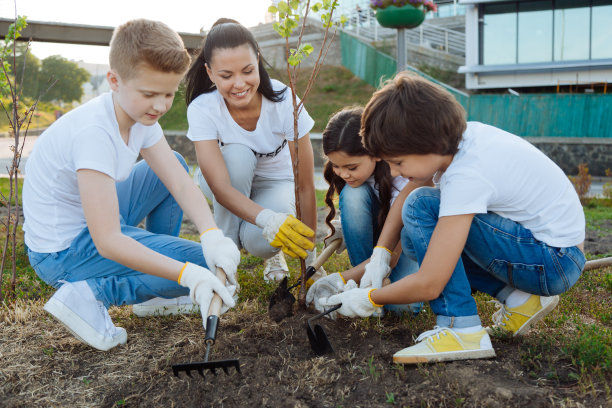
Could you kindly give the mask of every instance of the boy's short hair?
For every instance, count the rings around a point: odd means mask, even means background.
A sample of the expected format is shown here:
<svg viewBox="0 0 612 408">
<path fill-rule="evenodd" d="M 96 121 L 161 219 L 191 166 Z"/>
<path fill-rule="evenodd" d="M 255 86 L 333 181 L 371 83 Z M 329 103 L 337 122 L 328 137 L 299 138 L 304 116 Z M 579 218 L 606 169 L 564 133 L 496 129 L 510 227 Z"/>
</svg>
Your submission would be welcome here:
<svg viewBox="0 0 612 408">
<path fill-rule="evenodd" d="M 139 69 L 145 66 L 157 71 L 183 74 L 189 66 L 191 58 L 180 36 L 165 24 L 161 22 L 143 19 L 135 19 L 118 26 L 114 31 L 110 44 L 109 62 L 112 69 L 116 70 L 120 77 L 124 79 L 130 79 L 137 75 Z"/>
<path fill-rule="evenodd" d="M 441 155 L 456 154 L 458 145 L 466 128 L 465 110 L 447 90 L 423 78 L 406 72 L 401 72 L 394 78 L 387 81 L 381 89 L 375 92 L 366 106 L 362 117 L 360 130 L 364 145 L 374 157 L 391 157 L 410 154 L 437 154 Z"/>
</svg>

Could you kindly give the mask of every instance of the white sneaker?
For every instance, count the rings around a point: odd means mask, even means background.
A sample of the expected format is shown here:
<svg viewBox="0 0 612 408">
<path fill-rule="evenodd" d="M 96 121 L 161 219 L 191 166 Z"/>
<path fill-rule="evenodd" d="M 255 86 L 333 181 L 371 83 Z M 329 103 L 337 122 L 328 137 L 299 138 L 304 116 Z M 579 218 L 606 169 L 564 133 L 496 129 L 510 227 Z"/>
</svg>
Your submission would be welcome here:
<svg viewBox="0 0 612 408">
<path fill-rule="evenodd" d="M 99 350 L 105 351 L 120 344 L 124 344 L 128 341 L 125 329 L 115 326 L 102 302 L 97 300 L 88 284 L 84 281 L 66 282 L 62 285 L 45 305 L 44 309 L 67 328 L 75 337 L 87 344 Z"/>
<path fill-rule="evenodd" d="M 287 275 L 288 271 L 288 267 L 282 251 L 279 251 L 277 254 L 265 260 L 265 267 L 263 271 L 264 282 L 276 281 L 280 281 Z"/>
<path fill-rule="evenodd" d="M 198 313 L 200 309 L 198 305 L 193 303 L 189 295 L 187 295 L 169 299 L 159 297 L 153 298 L 149 300 L 132 306 L 133 312 L 136 316 L 143 317 L 157 315 L 161 316 L 164 315 L 185 314 Z"/>
</svg>

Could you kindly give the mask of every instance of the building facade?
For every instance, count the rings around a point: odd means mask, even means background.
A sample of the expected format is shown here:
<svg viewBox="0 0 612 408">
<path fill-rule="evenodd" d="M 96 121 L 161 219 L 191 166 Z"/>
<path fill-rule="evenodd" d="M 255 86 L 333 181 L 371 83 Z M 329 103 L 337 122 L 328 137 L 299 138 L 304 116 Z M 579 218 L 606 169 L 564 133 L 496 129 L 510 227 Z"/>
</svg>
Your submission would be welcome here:
<svg viewBox="0 0 612 408">
<path fill-rule="evenodd" d="M 473 89 L 567 86 L 578 85 L 586 89 L 597 85 L 605 90 L 612 79 L 612 0 L 524 0 L 518 1 L 496 0 L 458 0 L 465 7 L 466 39 L 466 64 L 458 71 L 466 74 L 466 88 Z"/>
</svg>

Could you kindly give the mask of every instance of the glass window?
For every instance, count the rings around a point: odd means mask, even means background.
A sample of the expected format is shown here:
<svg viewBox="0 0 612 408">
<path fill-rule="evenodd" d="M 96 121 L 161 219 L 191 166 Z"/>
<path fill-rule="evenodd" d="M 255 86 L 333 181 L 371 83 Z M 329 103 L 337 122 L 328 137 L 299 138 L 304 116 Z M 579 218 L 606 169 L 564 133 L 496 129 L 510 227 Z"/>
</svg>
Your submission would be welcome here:
<svg viewBox="0 0 612 408">
<path fill-rule="evenodd" d="M 482 39 L 482 63 L 486 65 L 507 64 L 516 64 L 516 58 L 517 19 L 516 6 L 513 2 L 512 4 L 492 5 L 485 5 L 483 9 L 484 13 L 483 20 Z"/>
<path fill-rule="evenodd" d="M 555 2 L 554 21 L 554 61 L 581 60 L 585 60 L 589 59 L 590 45 L 590 34 L 589 30 L 590 22 L 590 0 L 558 0 Z"/>
<path fill-rule="evenodd" d="M 591 47 L 591 59 L 595 59 L 612 58 L 612 47 L 609 40 L 612 38 L 612 1 L 593 0 L 591 35 L 592 40 Z"/>
<path fill-rule="evenodd" d="M 543 1 L 538 1 L 519 3 L 518 24 L 518 63 L 530 63 L 552 61 L 553 54 L 552 50 L 553 20 L 552 0 L 545 0 Z"/>
</svg>

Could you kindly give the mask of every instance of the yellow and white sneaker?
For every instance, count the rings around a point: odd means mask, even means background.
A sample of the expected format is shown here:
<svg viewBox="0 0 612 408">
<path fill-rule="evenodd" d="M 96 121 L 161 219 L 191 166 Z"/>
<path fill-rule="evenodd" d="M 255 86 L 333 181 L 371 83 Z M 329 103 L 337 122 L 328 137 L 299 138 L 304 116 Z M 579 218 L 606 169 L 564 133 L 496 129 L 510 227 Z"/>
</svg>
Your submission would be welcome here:
<svg viewBox="0 0 612 408">
<path fill-rule="evenodd" d="M 401 350 L 393 355 L 393 362 L 403 364 L 431 363 L 436 362 L 472 359 L 490 358 L 495 357 L 495 352 L 492 346 L 488 333 L 483 329 L 473 333 L 460 333 L 450 328 L 436 326 L 433 330 L 427 331 L 421 334 L 416 340 L 416 345 Z"/>
<path fill-rule="evenodd" d="M 492 301 L 499 309 L 493 314 L 492 319 L 494 323 L 493 328 L 498 328 L 513 333 L 513 336 L 519 336 L 524 334 L 536 323 L 541 320 L 556 307 L 559 302 L 559 296 L 543 297 L 536 295 L 531 295 L 527 301 L 521 305 L 513 308 L 508 308 L 503 304 L 496 300 Z M 491 333 L 491 328 L 487 328 L 487 332 Z"/>
</svg>

